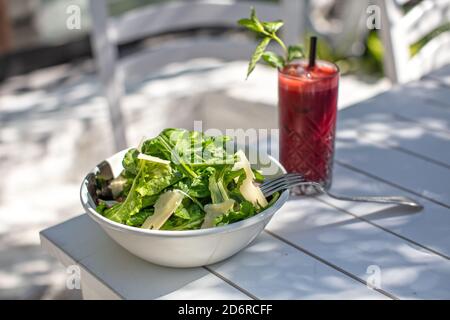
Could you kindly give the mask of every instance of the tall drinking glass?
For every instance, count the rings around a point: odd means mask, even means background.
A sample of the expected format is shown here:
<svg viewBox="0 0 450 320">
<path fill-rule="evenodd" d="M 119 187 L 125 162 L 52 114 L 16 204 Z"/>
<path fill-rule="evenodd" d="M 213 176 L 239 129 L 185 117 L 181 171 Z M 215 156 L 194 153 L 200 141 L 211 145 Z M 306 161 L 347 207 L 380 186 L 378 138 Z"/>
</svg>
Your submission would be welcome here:
<svg viewBox="0 0 450 320">
<path fill-rule="evenodd" d="M 339 69 L 335 64 L 318 59 L 313 67 L 309 67 L 307 60 L 300 60 L 285 67 L 278 71 L 280 148 L 280 160 L 288 172 L 299 172 L 309 181 L 317 182 L 327 189 L 331 186 L 332 174 L 337 108 Z M 295 193 L 306 193 L 301 189 L 297 189 Z"/>
</svg>

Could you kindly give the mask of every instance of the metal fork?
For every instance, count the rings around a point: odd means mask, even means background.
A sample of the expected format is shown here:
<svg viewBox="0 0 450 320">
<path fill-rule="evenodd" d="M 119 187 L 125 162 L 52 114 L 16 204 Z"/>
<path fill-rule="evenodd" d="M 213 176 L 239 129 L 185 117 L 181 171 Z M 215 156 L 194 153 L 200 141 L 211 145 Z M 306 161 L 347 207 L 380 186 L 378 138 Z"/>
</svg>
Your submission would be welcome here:
<svg viewBox="0 0 450 320">
<path fill-rule="evenodd" d="M 271 195 L 276 192 L 292 188 L 298 186 L 313 187 L 317 193 L 326 194 L 330 197 L 338 200 L 347 201 L 368 202 L 381 203 L 396 204 L 415 208 L 418 210 L 422 210 L 423 206 L 415 200 L 402 196 L 346 196 L 336 195 L 329 192 L 323 187 L 319 183 L 306 181 L 302 175 L 297 173 L 288 173 L 281 176 L 265 182 L 260 187 L 263 193 L 266 197 Z"/>
</svg>

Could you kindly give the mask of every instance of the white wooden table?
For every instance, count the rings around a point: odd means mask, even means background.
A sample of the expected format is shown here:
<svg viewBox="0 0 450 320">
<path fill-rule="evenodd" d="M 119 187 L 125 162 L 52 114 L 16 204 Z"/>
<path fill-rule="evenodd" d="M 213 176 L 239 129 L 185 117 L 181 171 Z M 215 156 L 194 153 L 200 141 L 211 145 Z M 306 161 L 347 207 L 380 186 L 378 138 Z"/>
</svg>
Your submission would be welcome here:
<svg viewBox="0 0 450 320">
<path fill-rule="evenodd" d="M 41 245 L 66 266 L 77 265 L 81 271 L 81 285 L 84 298 L 139 299 L 429 299 L 450 299 L 450 66 L 420 81 L 399 87 L 341 112 L 339 116 L 333 189 L 336 193 L 359 195 L 407 195 L 415 198 L 424 204 L 425 208 L 422 212 L 411 212 L 406 209 L 387 205 L 335 201 L 325 196 L 314 198 L 292 198 L 275 216 L 266 229 L 256 241 L 240 253 L 221 263 L 202 268 L 184 269 L 166 268 L 151 264 L 133 256 L 113 242 L 88 216 L 84 214 L 41 232 Z M 372 290 L 367 281 L 379 287 Z"/>
</svg>

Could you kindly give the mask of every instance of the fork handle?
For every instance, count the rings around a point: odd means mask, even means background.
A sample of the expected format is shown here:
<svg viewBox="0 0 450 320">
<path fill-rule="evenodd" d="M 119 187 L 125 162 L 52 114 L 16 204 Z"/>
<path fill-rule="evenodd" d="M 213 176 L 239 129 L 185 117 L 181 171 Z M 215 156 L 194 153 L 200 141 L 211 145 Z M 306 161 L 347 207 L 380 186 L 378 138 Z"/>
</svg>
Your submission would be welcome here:
<svg viewBox="0 0 450 320">
<path fill-rule="evenodd" d="M 422 205 L 416 201 L 410 198 L 402 196 L 346 196 L 336 195 L 327 191 L 319 184 L 315 182 L 301 182 L 295 185 L 298 186 L 311 186 L 321 193 L 327 194 L 330 197 L 339 200 L 345 201 L 368 202 L 378 203 L 395 204 L 407 206 L 416 208 L 419 210 L 423 209 Z"/>
</svg>

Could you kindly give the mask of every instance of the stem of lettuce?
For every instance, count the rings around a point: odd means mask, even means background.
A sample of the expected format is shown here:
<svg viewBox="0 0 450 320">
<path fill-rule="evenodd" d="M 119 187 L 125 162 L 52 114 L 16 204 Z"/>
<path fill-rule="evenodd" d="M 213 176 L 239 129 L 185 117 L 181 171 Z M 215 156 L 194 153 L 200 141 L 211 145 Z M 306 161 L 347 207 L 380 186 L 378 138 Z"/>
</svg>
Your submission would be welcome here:
<svg viewBox="0 0 450 320">
<path fill-rule="evenodd" d="M 183 171 L 189 176 L 193 177 L 191 178 L 196 178 L 197 176 L 197 174 L 193 171 L 192 171 L 190 167 L 185 164 L 180 158 L 173 148 L 171 147 L 170 143 L 165 140 L 161 135 L 160 140 L 162 144 L 176 161 L 179 165 L 182 170 Z"/>
</svg>

